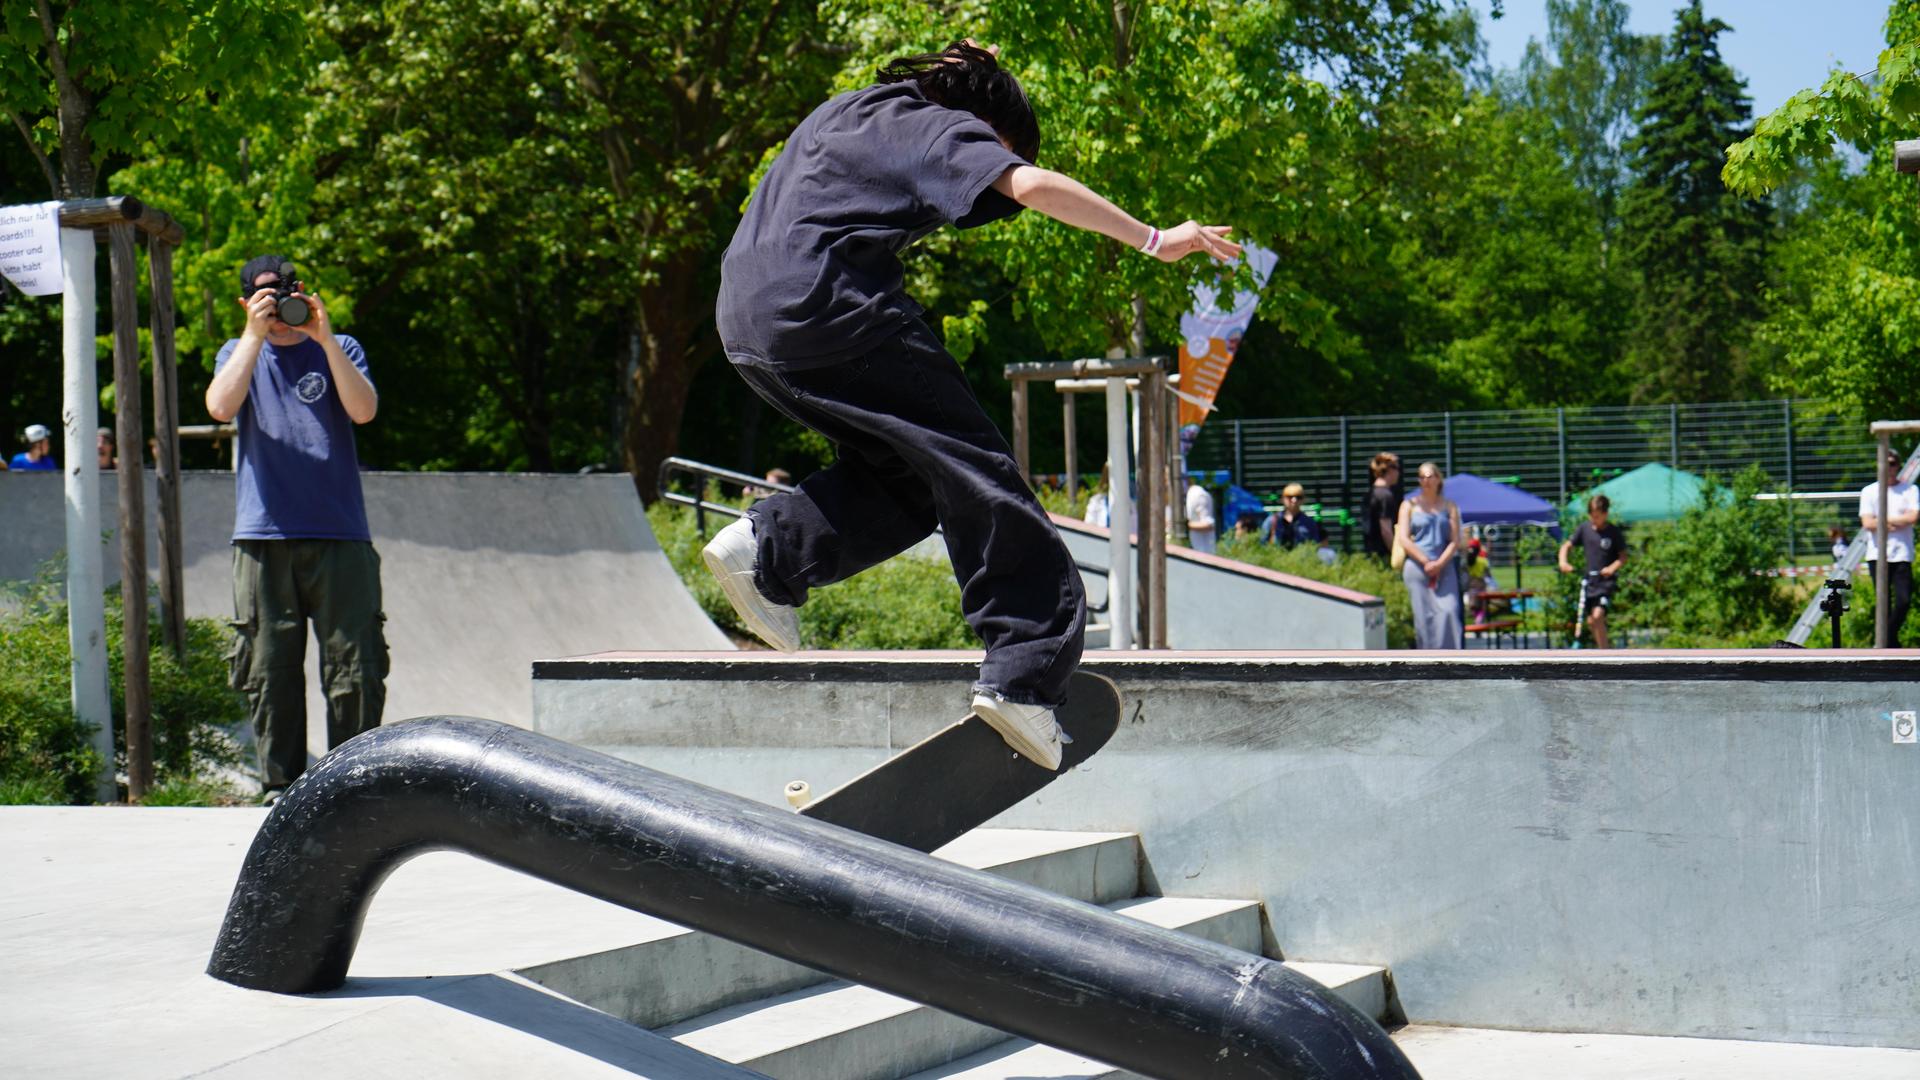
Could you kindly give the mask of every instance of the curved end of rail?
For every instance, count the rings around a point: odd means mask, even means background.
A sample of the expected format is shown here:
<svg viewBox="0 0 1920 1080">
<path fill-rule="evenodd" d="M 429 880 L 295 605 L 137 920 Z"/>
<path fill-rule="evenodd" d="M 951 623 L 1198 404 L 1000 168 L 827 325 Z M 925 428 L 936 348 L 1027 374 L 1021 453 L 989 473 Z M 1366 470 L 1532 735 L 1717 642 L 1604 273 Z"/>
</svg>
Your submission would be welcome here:
<svg viewBox="0 0 1920 1080">
<path fill-rule="evenodd" d="M 389 873 L 416 854 L 455 849 L 581 892 L 1161 1080 L 1419 1080 L 1415 1069 L 1381 1028 L 1349 1003 L 1286 966 L 1136 920 L 508 725 L 458 717 L 432 717 L 383 726 L 335 749 L 291 787 L 263 824 L 246 858 L 207 970 L 213 977 L 244 987 L 286 993 L 317 993 L 342 985 L 372 896 Z"/>
</svg>

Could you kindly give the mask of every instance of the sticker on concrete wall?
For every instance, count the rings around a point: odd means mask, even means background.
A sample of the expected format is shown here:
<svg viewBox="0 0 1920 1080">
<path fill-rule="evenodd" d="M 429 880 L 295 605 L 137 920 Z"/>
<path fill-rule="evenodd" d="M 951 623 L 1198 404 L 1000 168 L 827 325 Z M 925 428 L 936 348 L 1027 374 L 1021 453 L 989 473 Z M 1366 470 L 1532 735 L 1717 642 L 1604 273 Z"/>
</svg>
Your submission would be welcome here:
<svg viewBox="0 0 1920 1080">
<path fill-rule="evenodd" d="M 1891 713 L 1892 739 L 1894 743 L 1916 744 L 1916 712 L 1911 710 L 1906 711 L 1896 711 Z"/>
</svg>

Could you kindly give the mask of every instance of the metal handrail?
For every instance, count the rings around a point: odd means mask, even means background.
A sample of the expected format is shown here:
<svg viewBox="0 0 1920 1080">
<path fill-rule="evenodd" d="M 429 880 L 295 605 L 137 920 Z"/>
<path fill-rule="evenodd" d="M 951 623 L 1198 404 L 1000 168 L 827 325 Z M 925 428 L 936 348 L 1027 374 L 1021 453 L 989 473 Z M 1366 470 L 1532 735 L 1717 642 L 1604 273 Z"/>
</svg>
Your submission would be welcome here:
<svg viewBox="0 0 1920 1080">
<path fill-rule="evenodd" d="M 671 489 L 668 479 L 675 475 L 686 475 L 719 480 L 737 485 L 744 490 L 756 489 L 794 492 L 796 487 L 724 468 L 677 457 L 670 457 L 662 461 L 657 476 L 659 495 L 664 501 L 694 507 L 697 529 L 702 538 L 707 535 L 705 514 L 709 510 L 736 518 L 744 517 L 745 509 L 727 504 L 708 501 L 701 495 L 688 495 Z M 1108 570 L 1076 559 L 1074 564 L 1084 574 L 1092 574 L 1105 578 L 1109 576 Z M 1101 614 L 1107 613 L 1109 600 L 1103 598 L 1098 605 L 1088 602 L 1088 613 Z M 941 534 L 942 530 L 936 526 L 934 534 Z"/>
<path fill-rule="evenodd" d="M 1339 996 L 1278 962 L 1166 929 L 518 728 L 473 718 L 431 717 L 376 728 L 335 749 L 292 785 L 261 826 L 245 860 L 208 967 L 209 975 L 243 987 L 292 994 L 323 992 L 343 985 L 367 910 L 379 885 L 399 864 L 431 850 L 457 850 L 619 904 L 1159 1080 L 1419 1080 L 1413 1067 L 1378 1024 Z"/>
</svg>

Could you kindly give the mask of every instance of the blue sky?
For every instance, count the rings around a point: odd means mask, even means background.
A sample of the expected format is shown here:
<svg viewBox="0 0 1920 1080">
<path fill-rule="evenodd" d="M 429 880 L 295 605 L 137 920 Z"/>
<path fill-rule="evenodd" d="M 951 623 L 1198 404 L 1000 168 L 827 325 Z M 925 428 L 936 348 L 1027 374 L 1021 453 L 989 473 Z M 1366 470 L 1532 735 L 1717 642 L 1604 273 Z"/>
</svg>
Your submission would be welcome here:
<svg viewBox="0 0 1920 1080">
<path fill-rule="evenodd" d="M 1885 0 L 1705 0 L 1704 10 L 1733 27 L 1720 38 L 1722 57 L 1745 78 L 1757 117 L 1773 110 L 1795 91 L 1819 85 L 1836 63 L 1856 73 L 1872 70 L 1884 45 L 1883 24 L 1889 5 Z M 1546 39 L 1545 0 L 1504 0 L 1505 16 L 1497 21 L 1488 19 L 1489 0 L 1468 0 L 1481 16 L 1482 35 L 1488 41 L 1488 59 L 1495 67 L 1511 67 L 1519 61 L 1530 38 Z M 1672 27 L 1674 11 L 1683 6 L 1682 0 L 1633 0 L 1631 22 L 1635 32 L 1664 34 Z"/>
</svg>

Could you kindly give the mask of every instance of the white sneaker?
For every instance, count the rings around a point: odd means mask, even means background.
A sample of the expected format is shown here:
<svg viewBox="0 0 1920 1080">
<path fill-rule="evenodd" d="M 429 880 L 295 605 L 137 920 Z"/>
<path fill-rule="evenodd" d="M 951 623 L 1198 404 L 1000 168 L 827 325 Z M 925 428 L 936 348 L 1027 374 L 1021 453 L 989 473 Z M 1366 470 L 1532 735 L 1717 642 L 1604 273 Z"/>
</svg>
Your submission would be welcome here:
<svg viewBox="0 0 1920 1080">
<path fill-rule="evenodd" d="M 1057 771 L 1061 768 L 1063 733 L 1050 708 L 1013 703 L 988 693 L 976 693 L 972 700 L 972 711 L 987 723 L 1019 754 L 1051 771 Z"/>
<path fill-rule="evenodd" d="M 749 629 L 769 645 L 780 651 L 790 652 L 799 649 L 797 608 L 772 602 L 764 597 L 753 583 L 758 551 L 751 519 L 742 517 L 718 532 L 702 551 L 703 558 L 723 589 L 732 607 Z"/>
</svg>

